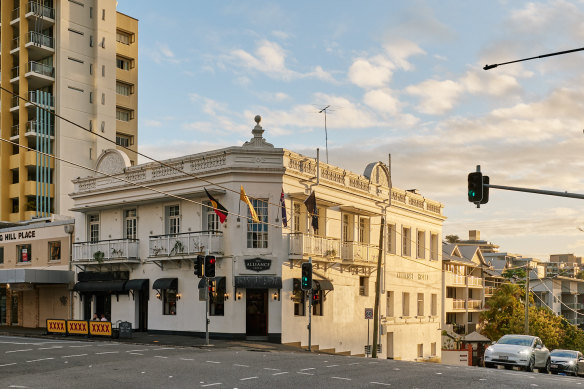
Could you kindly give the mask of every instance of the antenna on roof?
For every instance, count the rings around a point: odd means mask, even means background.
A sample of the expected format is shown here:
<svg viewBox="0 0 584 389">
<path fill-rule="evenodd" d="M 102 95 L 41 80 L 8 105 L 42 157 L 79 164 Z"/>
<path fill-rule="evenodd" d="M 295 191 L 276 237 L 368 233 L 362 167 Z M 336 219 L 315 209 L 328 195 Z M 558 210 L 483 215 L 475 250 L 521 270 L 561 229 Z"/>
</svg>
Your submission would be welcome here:
<svg viewBox="0 0 584 389">
<path fill-rule="evenodd" d="M 327 125 L 326 118 L 327 114 L 327 110 L 332 106 L 328 105 L 318 111 L 318 113 L 324 113 L 325 134 L 325 141 L 326 153 L 326 157 L 327 165 L 329 161 L 328 158 L 328 142 Z"/>
</svg>

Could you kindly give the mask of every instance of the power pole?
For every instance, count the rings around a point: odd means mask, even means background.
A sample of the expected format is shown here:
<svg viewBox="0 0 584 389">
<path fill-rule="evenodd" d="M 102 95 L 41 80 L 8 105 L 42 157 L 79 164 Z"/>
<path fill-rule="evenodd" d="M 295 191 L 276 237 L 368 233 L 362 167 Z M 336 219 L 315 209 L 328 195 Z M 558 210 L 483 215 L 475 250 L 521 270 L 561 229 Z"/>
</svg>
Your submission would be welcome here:
<svg viewBox="0 0 584 389">
<path fill-rule="evenodd" d="M 525 321 L 524 325 L 525 329 L 524 331 L 526 335 L 529 335 L 529 291 L 530 269 L 530 263 L 528 259 L 526 266 L 526 272 L 525 293 Z"/>
<path fill-rule="evenodd" d="M 380 289 L 381 267 L 382 256 L 383 250 L 383 236 L 385 220 L 385 216 L 381 216 L 381 221 L 379 241 L 379 249 L 377 265 L 377 270 L 375 286 L 374 318 L 373 341 L 372 358 L 377 358 L 377 344 L 378 340 L 379 320 L 379 311 Z"/>
</svg>

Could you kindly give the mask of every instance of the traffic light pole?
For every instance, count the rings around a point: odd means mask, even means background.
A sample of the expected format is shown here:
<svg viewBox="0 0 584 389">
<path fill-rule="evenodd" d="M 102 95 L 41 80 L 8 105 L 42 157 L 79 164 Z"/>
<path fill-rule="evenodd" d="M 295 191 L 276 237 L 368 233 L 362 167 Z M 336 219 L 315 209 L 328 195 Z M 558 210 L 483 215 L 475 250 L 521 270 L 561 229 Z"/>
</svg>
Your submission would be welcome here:
<svg viewBox="0 0 584 389">
<path fill-rule="evenodd" d="M 563 192 L 553 191 L 534 189 L 515 187 L 497 185 L 489 184 L 484 184 L 484 187 L 506 190 L 524 192 L 540 194 L 555 196 L 573 198 L 584 199 L 584 195 L 575 193 Z"/>
<path fill-rule="evenodd" d="M 308 351 L 311 352 L 311 328 L 312 308 L 312 284 L 309 290 L 308 289 L 309 303 L 309 313 L 308 332 Z M 309 263 L 312 269 L 312 259 L 313 258 L 309 257 Z"/>
<path fill-rule="evenodd" d="M 209 282 L 207 277 L 205 275 L 205 296 L 206 306 L 205 311 L 206 331 L 206 345 L 209 346 L 209 321 L 208 317 L 209 305 Z"/>
</svg>

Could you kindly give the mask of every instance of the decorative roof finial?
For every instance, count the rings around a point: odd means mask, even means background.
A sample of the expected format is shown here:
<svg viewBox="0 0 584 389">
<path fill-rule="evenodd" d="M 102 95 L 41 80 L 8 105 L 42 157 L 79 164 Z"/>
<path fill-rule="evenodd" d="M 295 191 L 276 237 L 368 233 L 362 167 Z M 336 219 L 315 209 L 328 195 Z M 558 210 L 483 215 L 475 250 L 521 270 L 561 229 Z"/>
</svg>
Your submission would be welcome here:
<svg viewBox="0 0 584 389">
<path fill-rule="evenodd" d="M 274 146 L 268 143 L 264 140 L 263 135 L 264 130 L 260 124 L 261 120 L 262 119 L 260 115 L 256 115 L 254 119 L 256 124 L 252 131 L 253 137 L 250 141 L 244 143 L 243 147 L 272 147 Z"/>
</svg>

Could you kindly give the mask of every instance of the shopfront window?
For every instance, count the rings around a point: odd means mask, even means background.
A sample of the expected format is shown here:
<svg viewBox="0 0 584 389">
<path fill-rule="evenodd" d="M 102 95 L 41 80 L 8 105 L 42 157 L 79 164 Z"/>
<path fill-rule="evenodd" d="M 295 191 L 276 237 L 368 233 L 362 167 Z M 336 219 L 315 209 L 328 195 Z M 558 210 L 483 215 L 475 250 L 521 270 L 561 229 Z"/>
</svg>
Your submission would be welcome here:
<svg viewBox="0 0 584 389">
<path fill-rule="evenodd" d="M 210 316 L 224 316 L 224 304 L 226 289 L 226 279 L 223 277 L 217 280 L 213 280 L 209 282 L 209 312 Z"/>
<path fill-rule="evenodd" d="M 172 289 L 162 289 L 163 309 L 163 315 L 176 315 L 176 307 L 177 295 L 177 291 Z"/>
<path fill-rule="evenodd" d="M 17 245 L 17 262 L 22 263 L 27 263 L 31 262 L 31 245 Z"/>
<path fill-rule="evenodd" d="M 61 242 L 59 241 L 53 241 L 48 243 L 49 247 L 49 260 L 52 261 L 57 261 L 61 260 Z"/>
<path fill-rule="evenodd" d="M 295 278 L 293 281 L 293 290 L 292 299 L 294 303 L 294 316 L 305 316 L 305 292 L 301 288 L 301 284 L 300 279 Z"/>
</svg>

